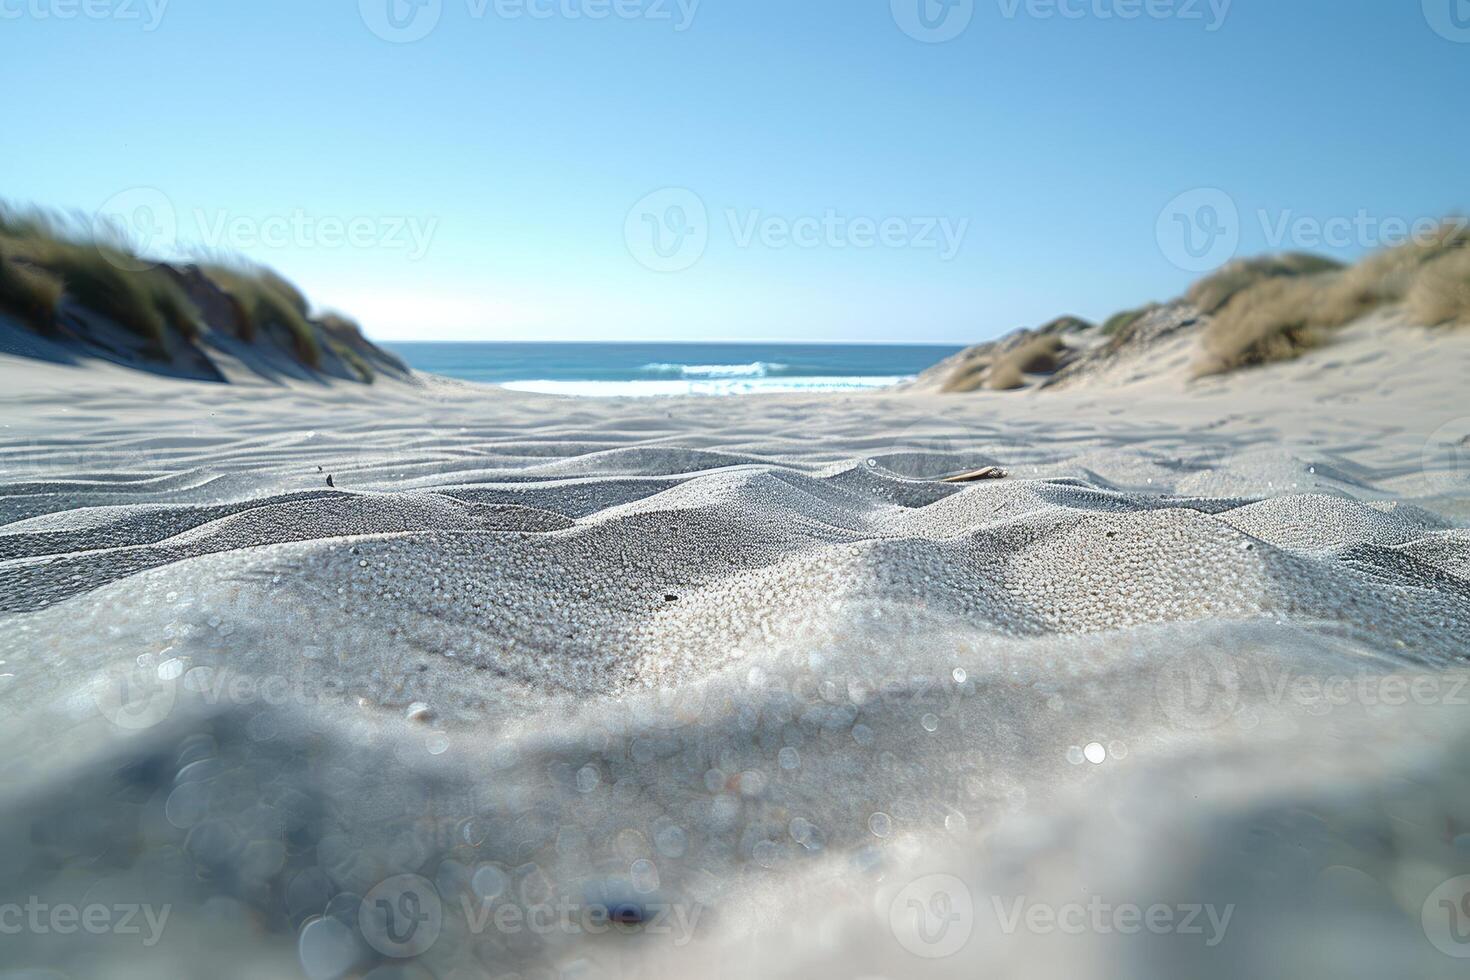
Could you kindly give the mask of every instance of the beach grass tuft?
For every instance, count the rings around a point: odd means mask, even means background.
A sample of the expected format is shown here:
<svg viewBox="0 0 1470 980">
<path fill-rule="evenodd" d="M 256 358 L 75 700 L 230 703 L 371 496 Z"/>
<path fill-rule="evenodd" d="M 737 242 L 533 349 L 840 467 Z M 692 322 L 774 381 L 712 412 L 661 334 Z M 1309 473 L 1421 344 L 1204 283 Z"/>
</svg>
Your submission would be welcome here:
<svg viewBox="0 0 1470 980">
<path fill-rule="evenodd" d="M 1402 302 L 1419 323 L 1430 326 L 1470 319 L 1470 224 L 1450 219 L 1429 235 L 1372 255 L 1348 269 L 1329 267 L 1310 273 L 1311 265 L 1291 259 L 1297 273 L 1264 274 L 1235 291 L 1216 312 L 1204 335 L 1205 356 L 1195 368 L 1197 377 L 1294 358 L 1325 341 L 1331 332 L 1381 307 Z M 1221 287 L 1209 286 L 1227 272 L 1223 270 L 1195 285 L 1190 294 L 1218 295 Z M 1283 268 L 1269 260 L 1256 259 L 1243 264 L 1258 269 Z M 1231 282 L 1239 282 L 1237 273 L 1231 272 Z"/>
</svg>

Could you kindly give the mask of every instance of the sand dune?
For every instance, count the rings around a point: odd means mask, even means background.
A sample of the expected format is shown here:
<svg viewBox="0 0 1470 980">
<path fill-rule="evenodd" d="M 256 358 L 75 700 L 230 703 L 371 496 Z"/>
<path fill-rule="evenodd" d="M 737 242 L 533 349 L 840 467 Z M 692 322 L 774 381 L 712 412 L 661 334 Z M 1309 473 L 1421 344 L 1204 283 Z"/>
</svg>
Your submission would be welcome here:
<svg viewBox="0 0 1470 980">
<path fill-rule="evenodd" d="M 253 383 L 215 386 L 6 359 L 0 510 L 0 711 L 5 735 L 2 902 L 144 903 L 172 909 L 156 943 L 125 935 L 6 937 L 11 966 L 56 966 L 75 976 L 1113 976 L 1461 976 L 1429 918 L 1441 883 L 1470 872 L 1470 664 L 1470 498 L 1463 446 L 1466 347 L 1424 330 L 1355 327 L 1306 359 L 1182 387 L 1172 375 L 1044 392 L 945 399 L 915 393 L 637 401 L 563 400 L 427 379 L 329 388 Z M 1112 906 L 1210 907 L 1197 932 L 1007 926 L 1012 910 L 1093 900 Z M 545 932 L 500 910 L 572 909 Z M 1006 479 L 947 485 L 942 477 L 994 464 Z M 611 907 L 623 921 L 590 935 L 582 912 Z"/>
</svg>

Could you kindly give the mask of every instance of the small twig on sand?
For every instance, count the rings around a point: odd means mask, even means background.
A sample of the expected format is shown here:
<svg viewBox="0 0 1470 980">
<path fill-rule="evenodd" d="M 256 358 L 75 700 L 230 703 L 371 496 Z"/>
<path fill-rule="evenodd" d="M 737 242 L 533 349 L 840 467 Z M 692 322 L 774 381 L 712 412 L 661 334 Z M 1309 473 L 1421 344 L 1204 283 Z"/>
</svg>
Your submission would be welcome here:
<svg viewBox="0 0 1470 980">
<path fill-rule="evenodd" d="M 1003 479 L 1008 475 L 1003 469 L 997 466 L 991 466 L 944 478 L 939 482 L 950 483 L 964 483 L 995 479 Z"/>
</svg>

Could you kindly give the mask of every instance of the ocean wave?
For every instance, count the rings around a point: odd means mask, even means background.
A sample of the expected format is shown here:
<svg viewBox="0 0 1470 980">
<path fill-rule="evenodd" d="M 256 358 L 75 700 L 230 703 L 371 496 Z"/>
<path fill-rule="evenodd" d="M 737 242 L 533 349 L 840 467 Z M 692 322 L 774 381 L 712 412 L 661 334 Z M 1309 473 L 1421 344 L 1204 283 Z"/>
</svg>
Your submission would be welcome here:
<svg viewBox="0 0 1470 980">
<path fill-rule="evenodd" d="M 859 391 L 886 387 L 913 379 L 913 375 L 903 376 L 831 376 L 760 378 L 753 377 L 717 379 L 606 381 L 527 380 L 503 382 L 500 387 L 519 391 L 582 397 L 639 397 L 716 396 L 787 393 Z"/>
<path fill-rule="evenodd" d="M 780 363 L 757 361 L 747 364 L 690 364 L 653 362 L 645 365 L 640 369 L 646 373 L 696 378 L 738 378 L 749 377 L 764 378 L 788 369 L 788 365 Z"/>
</svg>

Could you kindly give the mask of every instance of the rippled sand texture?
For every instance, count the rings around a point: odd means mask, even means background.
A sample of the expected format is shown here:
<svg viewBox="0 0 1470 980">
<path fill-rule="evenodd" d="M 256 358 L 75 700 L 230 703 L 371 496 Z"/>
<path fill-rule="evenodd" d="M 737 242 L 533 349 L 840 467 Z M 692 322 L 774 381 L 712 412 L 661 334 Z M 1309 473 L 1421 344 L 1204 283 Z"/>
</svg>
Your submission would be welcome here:
<svg viewBox="0 0 1470 980">
<path fill-rule="evenodd" d="M 73 976 L 350 977 L 652 976 L 1013 977 L 1463 977 L 1470 922 L 1452 879 L 1470 873 L 1470 447 L 1464 347 L 1410 334 L 1349 339 L 1329 354 L 1184 391 L 1166 384 L 1016 396 L 774 396 L 732 400 L 566 401 L 432 381 L 362 390 L 200 385 L 6 360 L 0 541 L 0 903 L 170 909 L 156 936 L 29 926 L 2 938 L 8 968 L 51 967 Z M 993 464 L 1008 477 L 957 485 L 941 478 Z"/>
</svg>

